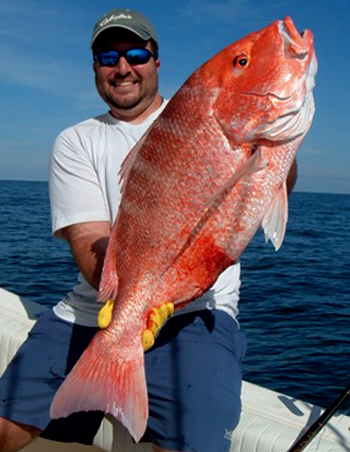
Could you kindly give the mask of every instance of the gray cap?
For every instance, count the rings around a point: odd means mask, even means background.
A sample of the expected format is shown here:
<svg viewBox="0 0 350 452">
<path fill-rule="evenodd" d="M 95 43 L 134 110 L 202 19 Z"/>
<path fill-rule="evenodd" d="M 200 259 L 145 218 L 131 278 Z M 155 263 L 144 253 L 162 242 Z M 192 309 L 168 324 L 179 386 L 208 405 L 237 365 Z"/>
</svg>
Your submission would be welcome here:
<svg viewBox="0 0 350 452">
<path fill-rule="evenodd" d="M 126 29 L 134 33 L 144 40 L 146 41 L 151 39 L 155 41 L 158 46 L 158 39 L 155 31 L 152 25 L 147 18 L 135 10 L 129 9 L 113 9 L 102 16 L 96 23 L 92 34 L 91 49 L 97 37 L 104 31 L 113 27 L 117 27 Z"/>
</svg>

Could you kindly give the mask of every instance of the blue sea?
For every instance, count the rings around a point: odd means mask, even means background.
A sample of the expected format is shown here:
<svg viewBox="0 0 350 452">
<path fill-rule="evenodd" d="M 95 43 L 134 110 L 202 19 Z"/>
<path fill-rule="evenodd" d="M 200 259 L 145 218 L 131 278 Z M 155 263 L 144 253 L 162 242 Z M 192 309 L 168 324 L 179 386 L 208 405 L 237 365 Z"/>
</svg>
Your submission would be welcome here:
<svg viewBox="0 0 350 452">
<path fill-rule="evenodd" d="M 242 257 L 242 285 L 239 321 L 248 341 L 248 348 L 243 368 L 245 380 L 282 392 L 296 398 L 327 407 L 349 383 L 350 357 L 350 195 L 302 193 L 294 192 L 290 199 L 290 216 L 285 240 L 280 250 L 276 253 L 271 244 L 266 245 L 262 233 L 256 235 Z M 48 198 L 48 188 L 46 182 L 0 181 L 0 286 L 36 302 L 47 305 L 55 304 L 76 282 L 77 270 L 67 244 L 51 237 L 50 212 Z"/>
</svg>

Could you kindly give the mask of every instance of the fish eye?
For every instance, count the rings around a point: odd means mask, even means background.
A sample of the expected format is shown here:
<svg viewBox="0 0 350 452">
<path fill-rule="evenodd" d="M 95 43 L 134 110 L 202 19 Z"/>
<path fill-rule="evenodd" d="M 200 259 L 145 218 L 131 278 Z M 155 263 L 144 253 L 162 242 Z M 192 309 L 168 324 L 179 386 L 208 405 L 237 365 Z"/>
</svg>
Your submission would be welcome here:
<svg viewBox="0 0 350 452">
<path fill-rule="evenodd" d="M 239 56 L 235 57 L 234 61 L 233 62 L 234 67 L 242 67 L 242 68 L 247 66 L 249 62 L 249 60 L 248 56 L 244 54 L 240 54 Z"/>
</svg>

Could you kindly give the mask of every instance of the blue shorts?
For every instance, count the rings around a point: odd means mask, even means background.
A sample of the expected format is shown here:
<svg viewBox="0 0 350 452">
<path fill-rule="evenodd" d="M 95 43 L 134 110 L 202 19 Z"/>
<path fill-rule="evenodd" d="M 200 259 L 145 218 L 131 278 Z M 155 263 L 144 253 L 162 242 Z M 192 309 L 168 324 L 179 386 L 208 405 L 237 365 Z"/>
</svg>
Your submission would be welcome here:
<svg viewBox="0 0 350 452">
<path fill-rule="evenodd" d="M 241 372 L 240 365 L 246 348 L 244 335 L 239 331 L 236 322 L 223 311 L 199 311 L 171 318 L 162 329 L 153 348 L 145 354 L 145 366 L 149 397 L 149 418 L 147 430 L 143 440 L 153 442 L 163 448 L 172 450 L 218 452 L 229 451 L 231 434 L 239 420 L 241 408 Z M 50 404 L 56 391 L 96 332 L 95 328 L 79 326 L 59 319 L 51 310 L 42 314 L 0 380 L 0 416 L 21 423 L 43 429 L 42 437 L 58 441 L 91 444 L 103 417 L 101 412 L 76 413 L 66 418 L 51 421 L 49 415 Z"/>
</svg>

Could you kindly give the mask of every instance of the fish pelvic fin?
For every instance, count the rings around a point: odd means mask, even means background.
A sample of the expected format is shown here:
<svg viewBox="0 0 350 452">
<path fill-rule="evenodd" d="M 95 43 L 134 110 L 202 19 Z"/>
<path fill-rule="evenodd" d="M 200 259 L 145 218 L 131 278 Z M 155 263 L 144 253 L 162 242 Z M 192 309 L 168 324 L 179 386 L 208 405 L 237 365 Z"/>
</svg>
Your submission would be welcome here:
<svg viewBox="0 0 350 452">
<path fill-rule="evenodd" d="M 128 352 L 129 359 L 116 357 L 114 353 L 102 353 L 95 339 L 101 333 L 98 333 L 83 354 L 58 390 L 51 405 L 50 415 L 52 419 L 66 417 L 74 412 L 85 411 L 101 411 L 109 413 L 125 426 L 136 442 L 140 440 L 146 430 L 148 415 L 148 398 L 144 367 L 144 356 L 141 344 Z"/>
<path fill-rule="evenodd" d="M 282 244 L 285 234 L 288 217 L 288 199 L 286 182 L 284 182 L 278 192 L 276 196 L 273 200 L 264 216 L 262 221 L 262 225 L 264 232 L 266 242 L 271 241 L 274 246 L 277 252 Z"/>
</svg>

